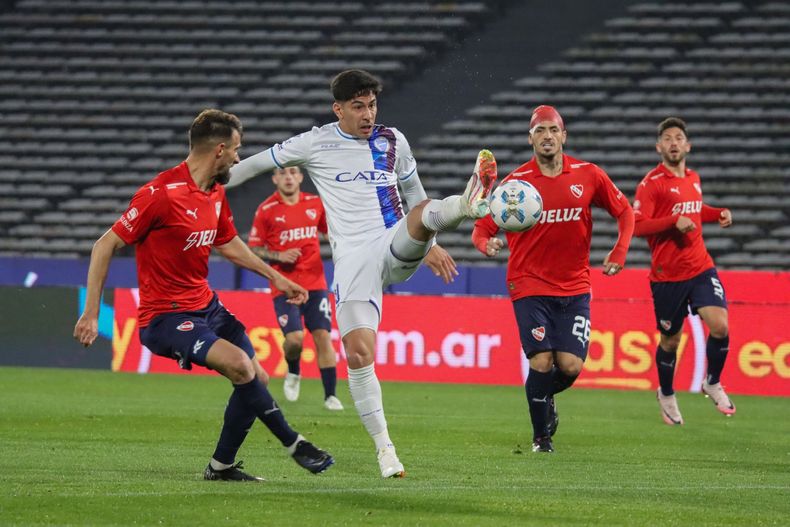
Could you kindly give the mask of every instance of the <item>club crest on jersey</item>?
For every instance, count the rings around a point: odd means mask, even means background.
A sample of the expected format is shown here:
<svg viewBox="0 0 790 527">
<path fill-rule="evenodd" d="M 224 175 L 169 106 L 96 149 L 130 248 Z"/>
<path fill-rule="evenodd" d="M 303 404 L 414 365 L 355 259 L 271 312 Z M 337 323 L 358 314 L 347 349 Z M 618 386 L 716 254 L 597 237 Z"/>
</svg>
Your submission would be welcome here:
<svg viewBox="0 0 790 527">
<path fill-rule="evenodd" d="M 176 329 L 180 331 L 185 332 L 190 331 L 194 329 L 194 324 L 193 322 L 188 320 L 178 325 Z"/>
<path fill-rule="evenodd" d="M 693 183 L 693 186 L 697 192 L 701 195 L 702 194 L 701 190 L 701 186 L 697 183 L 695 183 L 697 182 Z"/>
<path fill-rule="evenodd" d="M 287 325 L 288 321 L 288 316 L 289 315 L 285 314 L 278 317 L 278 321 L 281 326 L 281 327 L 285 327 Z"/>
<path fill-rule="evenodd" d="M 135 219 L 138 215 L 138 211 L 137 209 L 133 207 L 126 214 L 127 217 L 129 221 L 131 221 Z"/>
<path fill-rule="evenodd" d="M 317 217 L 317 213 L 315 209 L 306 209 L 305 212 L 308 217 L 312 220 L 315 220 Z"/>
<path fill-rule="evenodd" d="M 387 152 L 389 149 L 389 142 L 386 137 L 377 137 L 373 142 L 374 147 L 381 152 Z"/>
<path fill-rule="evenodd" d="M 545 327 L 543 326 L 542 326 L 531 329 L 531 333 L 534 339 L 539 342 L 543 341 L 543 340 L 545 336 Z"/>
<path fill-rule="evenodd" d="M 573 195 L 577 198 L 581 197 L 583 193 L 583 185 L 579 184 L 573 184 L 575 185 L 570 185 L 570 190 Z"/>
<path fill-rule="evenodd" d="M 659 322 L 661 326 L 664 330 L 669 331 L 671 327 L 671 321 L 661 319 Z"/>
<path fill-rule="evenodd" d="M 216 202 L 215 205 L 215 209 L 217 218 L 219 218 L 221 210 L 221 202 Z"/>
</svg>

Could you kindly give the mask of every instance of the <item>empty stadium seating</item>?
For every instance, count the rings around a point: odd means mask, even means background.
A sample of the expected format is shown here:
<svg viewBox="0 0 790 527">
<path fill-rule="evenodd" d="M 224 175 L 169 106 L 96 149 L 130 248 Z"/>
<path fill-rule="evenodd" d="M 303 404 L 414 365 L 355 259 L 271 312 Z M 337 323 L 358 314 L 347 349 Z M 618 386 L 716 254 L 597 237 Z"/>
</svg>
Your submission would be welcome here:
<svg viewBox="0 0 790 527">
<path fill-rule="evenodd" d="M 184 132 L 200 108 L 217 107 L 240 114 L 245 122 L 247 144 L 272 144 L 328 118 L 327 81 L 332 74 L 349 66 L 371 69 L 395 90 L 402 80 L 419 78 L 420 68 L 438 59 L 451 44 L 478 31 L 485 16 L 494 16 L 509 3 L 466 0 L 447 2 L 420 1 L 401 3 L 286 1 L 20 0 L 0 17 L 0 255 L 86 256 L 95 237 L 123 210 L 132 191 L 158 171 L 179 161 L 186 155 Z M 687 119 L 694 148 L 689 163 L 702 174 L 706 202 L 731 208 L 736 222 L 732 229 L 704 228 L 708 246 L 720 266 L 732 268 L 790 268 L 790 199 L 790 8 L 787 2 L 635 2 L 624 15 L 607 20 L 605 28 L 566 46 L 560 59 L 544 62 L 537 71 L 523 71 L 481 105 L 470 108 L 413 146 L 428 195 L 439 197 L 458 190 L 458 175 L 469 173 L 469 161 L 482 146 L 493 149 L 504 173 L 532 157 L 525 137 L 532 107 L 551 103 L 560 109 L 569 127 L 568 152 L 601 165 L 629 196 L 641 178 L 658 160 L 653 148 L 655 125 L 669 114 Z M 470 224 L 440 237 L 459 262 L 502 263 L 506 255 L 490 261 L 469 246 Z M 591 259 L 601 261 L 617 236 L 614 223 L 598 210 Z M 629 263 L 648 265 L 649 255 L 644 240 L 634 240 Z"/>
</svg>

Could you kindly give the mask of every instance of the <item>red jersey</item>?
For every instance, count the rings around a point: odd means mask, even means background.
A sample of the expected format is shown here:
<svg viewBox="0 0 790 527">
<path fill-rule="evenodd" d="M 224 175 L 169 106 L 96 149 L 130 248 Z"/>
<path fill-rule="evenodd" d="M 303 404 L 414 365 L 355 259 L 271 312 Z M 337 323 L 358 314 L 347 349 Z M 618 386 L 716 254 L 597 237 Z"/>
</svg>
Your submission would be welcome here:
<svg viewBox="0 0 790 527">
<path fill-rule="evenodd" d="M 225 245 L 237 235 L 223 185 L 215 184 L 207 193 L 198 188 L 191 177 L 186 161 L 164 172 L 139 189 L 132 198 L 128 208 L 111 228 L 126 244 L 136 244 L 136 257 L 140 298 L 138 313 L 140 327 L 146 327 L 153 317 L 163 313 L 198 310 L 208 306 L 213 294 L 207 282 L 209 253 L 212 245 Z"/>
<path fill-rule="evenodd" d="M 284 202 L 279 192 L 275 192 L 260 205 L 256 211 L 249 239 L 249 247 L 264 247 L 273 251 L 283 251 L 293 248 L 301 249 L 301 256 L 293 263 L 271 262 L 271 266 L 288 278 L 308 290 L 326 290 L 327 285 L 320 253 L 318 233 L 327 233 L 327 223 L 323 204 L 317 195 L 301 192 L 297 203 L 290 205 Z M 272 296 L 283 294 L 272 286 Z"/>
<path fill-rule="evenodd" d="M 661 162 L 657 167 L 648 173 L 637 188 L 634 204 L 636 226 L 635 231 L 637 235 L 646 237 L 652 254 L 650 280 L 658 282 L 687 280 L 714 266 L 714 262 L 705 247 L 702 236 L 702 222 L 716 221 L 723 209 L 708 207 L 703 204 L 700 177 L 695 171 L 686 168 L 684 177 L 677 177 Z M 695 223 L 697 228 L 687 233 L 682 233 L 674 226 L 679 215 L 688 217 Z"/>
<path fill-rule="evenodd" d="M 503 181 L 518 179 L 531 183 L 539 192 L 543 200 L 543 211 L 537 224 L 526 232 L 505 232 L 510 253 L 507 269 L 507 285 L 512 301 L 527 296 L 571 296 L 590 292 L 590 268 L 589 259 L 592 230 L 591 205 L 602 207 L 616 218 L 631 208 L 628 201 L 603 170 L 596 165 L 562 155 L 563 169 L 561 175 L 549 177 L 542 174 L 535 158 L 510 173 Z M 489 214 L 488 215 L 476 221 L 473 238 L 476 247 L 484 253 L 487 240 L 496 235 L 499 229 Z M 623 265 L 630 240 L 630 231 L 622 236 L 609 259 Z"/>
</svg>

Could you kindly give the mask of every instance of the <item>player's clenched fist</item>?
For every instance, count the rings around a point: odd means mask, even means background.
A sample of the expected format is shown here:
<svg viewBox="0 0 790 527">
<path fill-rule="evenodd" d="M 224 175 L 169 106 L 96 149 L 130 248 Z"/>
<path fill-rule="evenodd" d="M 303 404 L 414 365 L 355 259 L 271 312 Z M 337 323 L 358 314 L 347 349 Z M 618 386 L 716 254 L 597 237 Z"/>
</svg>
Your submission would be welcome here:
<svg viewBox="0 0 790 527">
<path fill-rule="evenodd" d="M 497 255 L 500 251 L 504 245 L 504 243 L 500 238 L 492 237 L 487 240 L 486 246 L 486 255 L 489 257 L 493 257 Z"/>
</svg>

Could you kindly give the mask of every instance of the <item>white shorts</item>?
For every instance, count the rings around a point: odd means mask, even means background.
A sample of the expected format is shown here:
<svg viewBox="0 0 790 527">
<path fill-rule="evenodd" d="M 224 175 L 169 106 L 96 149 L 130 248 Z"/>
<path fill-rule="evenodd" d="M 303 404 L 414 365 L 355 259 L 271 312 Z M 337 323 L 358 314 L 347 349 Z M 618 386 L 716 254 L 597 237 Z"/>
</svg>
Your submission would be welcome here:
<svg viewBox="0 0 790 527">
<path fill-rule="evenodd" d="M 337 320 L 341 336 L 354 329 L 366 326 L 377 332 L 382 313 L 382 301 L 383 289 L 389 285 L 406 281 L 415 273 L 423 258 L 412 261 L 404 261 L 397 258 L 391 250 L 392 241 L 405 219 L 404 217 L 383 236 L 356 250 L 345 254 L 335 262 L 334 271 L 333 292 L 335 296 Z M 344 302 L 358 301 L 372 304 L 378 316 L 354 317 L 346 317 L 341 314 Z M 366 320 L 354 320 L 362 317 Z"/>
</svg>

